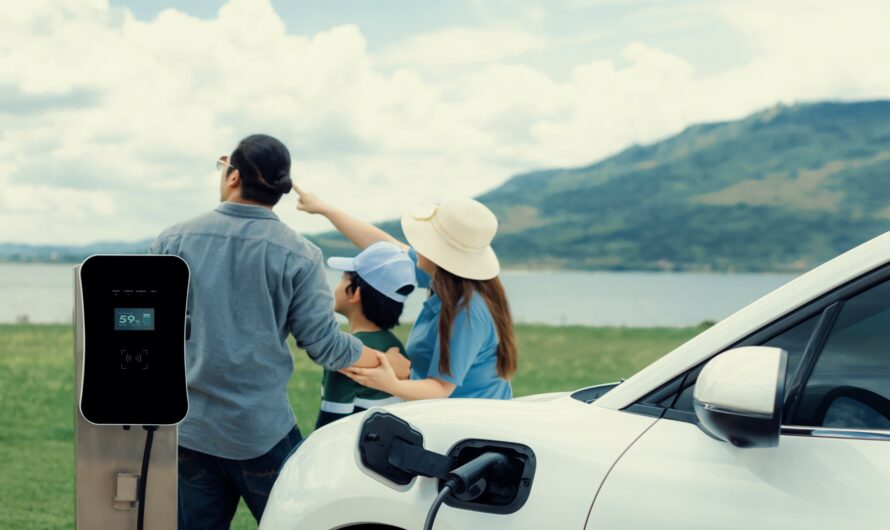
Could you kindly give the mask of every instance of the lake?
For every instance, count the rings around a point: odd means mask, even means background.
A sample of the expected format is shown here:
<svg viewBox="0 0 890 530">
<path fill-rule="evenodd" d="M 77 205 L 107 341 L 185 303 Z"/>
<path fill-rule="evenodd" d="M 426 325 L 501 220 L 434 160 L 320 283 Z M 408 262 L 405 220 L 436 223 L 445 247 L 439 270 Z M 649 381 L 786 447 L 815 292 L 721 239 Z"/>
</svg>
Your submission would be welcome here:
<svg viewBox="0 0 890 530">
<path fill-rule="evenodd" d="M 629 326 L 666 326 L 673 327 L 695 325 L 706 320 L 719 320 L 792 279 L 794 274 L 750 274 L 545 271 L 504 271 L 501 277 L 507 291 L 515 321 L 521 323 L 543 323 L 556 325 Z M 0 264 L 0 322 L 6 323 L 27 317 L 28 321 L 38 323 L 71 323 L 73 311 L 73 266 L 54 264 Z M 418 314 L 426 291 L 420 291 L 409 299 L 401 321 L 409 322 Z M 328 281 L 332 287 L 339 281 L 339 273 L 328 270 Z"/>
</svg>

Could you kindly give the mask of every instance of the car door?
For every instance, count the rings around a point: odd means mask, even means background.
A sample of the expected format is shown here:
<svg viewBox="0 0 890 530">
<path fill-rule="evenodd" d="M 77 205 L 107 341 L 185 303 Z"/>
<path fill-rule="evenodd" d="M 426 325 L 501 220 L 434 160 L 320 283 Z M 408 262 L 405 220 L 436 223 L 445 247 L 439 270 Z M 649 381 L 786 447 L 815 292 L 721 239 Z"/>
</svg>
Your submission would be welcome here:
<svg viewBox="0 0 890 530">
<path fill-rule="evenodd" d="M 862 281 L 855 289 L 847 288 L 844 296 L 818 302 L 822 305 L 802 309 L 795 325 L 780 323 L 758 335 L 758 344 L 783 347 L 790 353 L 782 433 L 777 448 L 739 448 L 710 437 L 697 426 L 692 407 L 692 390 L 700 366 L 673 383 L 678 390 L 672 399 L 627 409 L 662 417 L 618 460 L 594 500 L 587 529 L 697 529 L 804 528 L 811 529 L 884 528 L 890 523 L 890 282 L 882 271 L 880 280 Z"/>
</svg>

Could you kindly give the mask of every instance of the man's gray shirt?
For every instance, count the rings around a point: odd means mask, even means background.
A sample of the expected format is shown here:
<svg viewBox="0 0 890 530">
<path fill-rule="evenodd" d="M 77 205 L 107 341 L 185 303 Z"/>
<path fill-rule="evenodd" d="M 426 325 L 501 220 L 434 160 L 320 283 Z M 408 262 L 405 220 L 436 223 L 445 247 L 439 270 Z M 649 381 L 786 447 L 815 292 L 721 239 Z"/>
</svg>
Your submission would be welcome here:
<svg viewBox="0 0 890 530">
<path fill-rule="evenodd" d="M 223 458 L 242 460 L 264 455 L 295 426 L 295 417 L 288 400 L 287 385 L 293 371 L 293 359 L 287 344 L 288 333 L 293 334 L 299 347 L 305 349 L 314 362 L 334 371 L 355 363 L 361 355 L 361 342 L 340 330 L 333 313 L 333 297 L 325 279 L 321 250 L 281 222 L 271 209 L 225 201 L 216 210 L 162 231 L 150 249 L 153 254 L 177 254 L 190 265 L 189 309 L 191 316 L 191 335 L 186 347 L 189 414 L 179 429 L 179 444 L 187 448 Z"/>
</svg>

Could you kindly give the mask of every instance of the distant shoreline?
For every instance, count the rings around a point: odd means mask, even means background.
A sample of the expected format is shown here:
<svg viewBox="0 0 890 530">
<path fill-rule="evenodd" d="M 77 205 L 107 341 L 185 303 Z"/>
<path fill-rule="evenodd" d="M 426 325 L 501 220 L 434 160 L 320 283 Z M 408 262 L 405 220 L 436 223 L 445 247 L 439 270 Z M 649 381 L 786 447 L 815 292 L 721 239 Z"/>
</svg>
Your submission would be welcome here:
<svg viewBox="0 0 890 530">
<path fill-rule="evenodd" d="M 590 268 L 553 265 L 544 266 L 504 264 L 501 269 L 504 272 L 513 272 L 517 273 L 530 272 L 579 272 L 637 273 L 700 274 L 802 274 L 809 269 L 715 269 L 707 267 L 696 267 L 692 266 L 673 268 L 656 267 L 650 268 L 634 267 Z M 12 259 L 0 258 L 0 265 L 76 265 L 82 262 L 87 256 L 81 259 L 39 260 Z"/>
</svg>

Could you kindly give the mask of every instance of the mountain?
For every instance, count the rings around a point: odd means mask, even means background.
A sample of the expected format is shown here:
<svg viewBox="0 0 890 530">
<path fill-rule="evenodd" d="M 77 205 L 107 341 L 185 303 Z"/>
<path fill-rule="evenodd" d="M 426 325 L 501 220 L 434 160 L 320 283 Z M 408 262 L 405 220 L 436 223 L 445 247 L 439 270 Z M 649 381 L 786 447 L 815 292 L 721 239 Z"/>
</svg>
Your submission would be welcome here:
<svg viewBox="0 0 890 530">
<path fill-rule="evenodd" d="M 834 102 L 777 106 L 740 120 L 695 125 L 674 136 L 650 145 L 635 145 L 611 157 L 586 167 L 542 170 L 515 176 L 499 187 L 477 197 L 497 214 L 501 224 L 494 246 L 502 262 L 509 267 L 638 270 L 801 271 L 810 268 L 890 228 L 890 100 L 848 103 Z M 0 245 L 0 260 L 42 259 L 39 256 L 85 256 L 96 251 L 95 247 L 26 247 Z M 335 232 L 309 236 L 328 254 L 355 254 L 355 248 Z M 147 247 L 149 240 L 120 247 L 141 253 Z M 397 222 L 382 223 L 383 229 L 402 237 Z"/>
<path fill-rule="evenodd" d="M 622 270 L 803 271 L 890 229 L 890 100 L 852 103 L 824 103 L 777 106 L 737 121 L 693 125 L 677 135 L 654 144 L 633 146 L 614 156 L 585 167 L 547 170 L 519 175 L 477 198 L 494 211 L 502 224 L 493 246 L 506 266 Z M 338 237 L 327 234 L 316 238 L 333 251 L 342 244 Z M 388 222 L 385 227 L 399 233 L 397 224 Z"/>
</svg>

